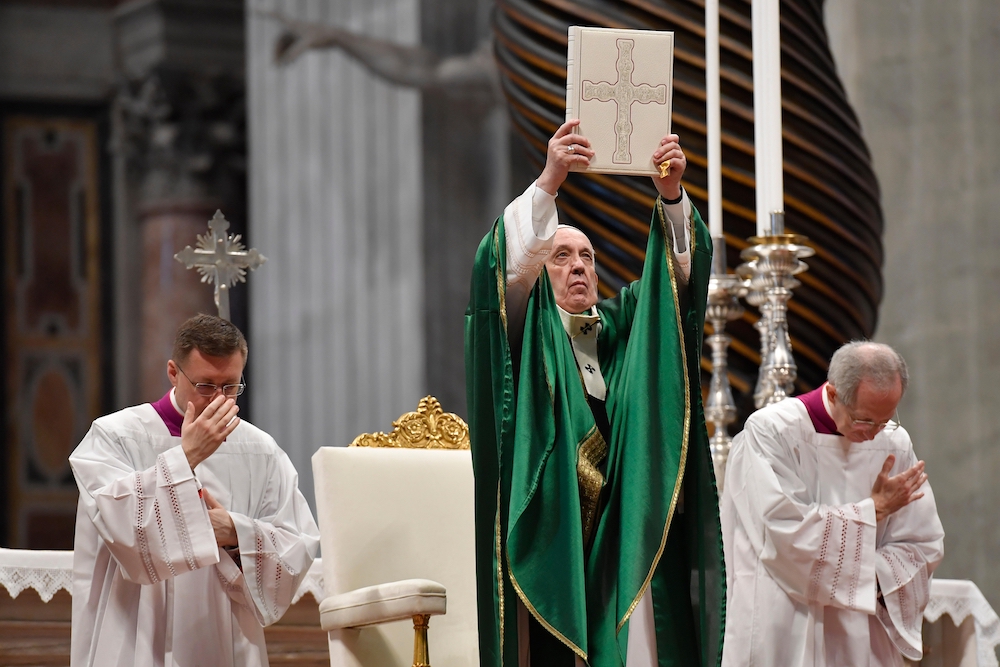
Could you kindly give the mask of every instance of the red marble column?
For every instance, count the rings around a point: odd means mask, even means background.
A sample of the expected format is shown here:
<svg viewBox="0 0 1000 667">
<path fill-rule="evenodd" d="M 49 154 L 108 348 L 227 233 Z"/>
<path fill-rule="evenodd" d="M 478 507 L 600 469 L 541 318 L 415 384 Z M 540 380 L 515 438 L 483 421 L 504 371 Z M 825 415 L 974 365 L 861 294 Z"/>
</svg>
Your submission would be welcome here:
<svg viewBox="0 0 1000 667">
<path fill-rule="evenodd" d="M 212 285 L 201 283 L 201 274 L 195 269 L 187 270 L 173 255 L 189 245 L 196 246 L 197 236 L 208 232 L 207 223 L 216 208 L 215 203 L 205 200 L 182 202 L 165 202 L 145 206 L 141 209 L 142 241 L 144 262 L 142 272 L 141 375 L 140 384 L 142 401 L 156 401 L 170 388 L 166 370 L 167 361 L 171 356 L 174 336 L 179 325 L 186 319 L 199 313 L 216 314 Z"/>
</svg>

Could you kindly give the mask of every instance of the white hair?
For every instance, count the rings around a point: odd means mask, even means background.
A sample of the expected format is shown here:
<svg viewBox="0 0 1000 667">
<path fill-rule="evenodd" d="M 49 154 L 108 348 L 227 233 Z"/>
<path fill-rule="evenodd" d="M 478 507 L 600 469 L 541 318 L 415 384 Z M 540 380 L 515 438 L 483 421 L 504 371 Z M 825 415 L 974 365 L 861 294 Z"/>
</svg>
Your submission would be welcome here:
<svg viewBox="0 0 1000 667">
<path fill-rule="evenodd" d="M 589 236 L 580 228 L 575 226 L 562 223 L 557 224 L 557 231 L 561 229 L 568 229 L 576 231 L 586 236 L 589 241 Z"/>
<path fill-rule="evenodd" d="M 583 235 L 586 239 L 590 245 L 595 254 L 596 259 L 596 250 L 592 241 L 587 233 L 578 227 L 561 223 L 556 226 L 558 227 L 556 228 L 557 233 L 559 230 L 566 229 L 575 231 Z"/>
<path fill-rule="evenodd" d="M 908 369 L 905 361 L 901 355 L 888 345 L 867 341 L 852 341 L 839 348 L 831 359 L 828 371 L 828 382 L 835 388 L 840 399 L 849 407 L 855 407 L 858 388 L 863 380 L 871 383 L 876 391 L 882 392 L 892 390 L 898 378 L 904 393 L 908 383 Z"/>
</svg>

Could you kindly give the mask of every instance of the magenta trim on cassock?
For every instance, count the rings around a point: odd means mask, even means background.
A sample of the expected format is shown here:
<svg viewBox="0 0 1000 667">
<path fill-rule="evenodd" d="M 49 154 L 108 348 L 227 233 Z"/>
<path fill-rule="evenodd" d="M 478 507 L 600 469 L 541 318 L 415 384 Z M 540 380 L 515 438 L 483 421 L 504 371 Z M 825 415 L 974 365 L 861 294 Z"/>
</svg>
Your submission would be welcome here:
<svg viewBox="0 0 1000 667">
<path fill-rule="evenodd" d="M 154 409 L 159 415 L 168 429 L 170 435 L 177 437 L 181 437 L 181 428 L 183 424 L 184 416 L 177 411 L 173 404 L 170 390 L 161 399 L 156 402 L 151 404 Z"/>
<path fill-rule="evenodd" d="M 817 433 L 822 434 L 841 435 L 837 429 L 835 422 L 829 414 L 824 404 L 822 396 L 822 392 L 825 385 L 824 385 L 812 391 L 795 397 L 802 402 L 805 406 Z"/>
</svg>

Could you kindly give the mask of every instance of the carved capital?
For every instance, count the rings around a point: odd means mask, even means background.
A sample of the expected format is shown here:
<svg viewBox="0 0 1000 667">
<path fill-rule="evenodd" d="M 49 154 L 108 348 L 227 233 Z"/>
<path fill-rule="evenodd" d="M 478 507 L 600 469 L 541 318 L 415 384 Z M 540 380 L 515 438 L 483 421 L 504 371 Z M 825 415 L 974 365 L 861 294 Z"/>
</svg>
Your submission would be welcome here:
<svg viewBox="0 0 1000 667">
<path fill-rule="evenodd" d="M 244 179 L 246 170 L 245 85 L 240 79 L 231 76 L 161 70 L 142 78 L 125 81 L 120 85 L 114 102 L 115 120 L 111 149 L 126 159 L 129 171 L 138 176 L 142 203 L 205 200 L 211 192 L 216 197 L 225 197 L 233 178 Z"/>
</svg>

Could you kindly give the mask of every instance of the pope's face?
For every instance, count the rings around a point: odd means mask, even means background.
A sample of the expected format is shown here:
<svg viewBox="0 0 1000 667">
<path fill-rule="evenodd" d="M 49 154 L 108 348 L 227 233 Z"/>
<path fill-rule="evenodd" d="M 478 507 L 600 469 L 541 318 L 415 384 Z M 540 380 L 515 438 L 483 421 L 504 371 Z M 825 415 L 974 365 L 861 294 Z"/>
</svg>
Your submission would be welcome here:
<svg viewBox="0 0 1000 667">
<path fill-rule="evenodd" d="M 580 231 L 572 228 L 561 227 L 556 231 L 552 250 L 546 263 L 556 303 L 567 312 L 577 314 L 587 311 L 598 302 L 598 279 L 596 271 L 594 249 L 588 238 Z"/>
<path fill-rule="evenodd" d="M 244 358 L 238 350 L 228 357 L 216 357 L 204 355 L 197 349 L 193 349 L 185 360 L 179 364 L 173 360 L 168 360 L 168 377 L 176 390 L 175 394 L 178 405 L 182 412 L 186 410 L 188 402 L 194 403 L 195 417 L 200 415 L 210 402 L 223 393 L 223 385 L 240 384 L 244 367 Z M 216 392 L 209 396 L 200 395 L 194 385 L 198 383 L 216 384 Z"/>
<path fill-rule="evenodd" d="M 860 382 L 856 395 L 854 407 L 845 405 L 832 385 L 826 385 L 827 395 L 831 402 L 831 417 L 835 423 L 839 432 L 852 442 L 858 443 L 873 439 L 885 427 L 880 425 L 893 418 L 902 396 L 902 383 L 897 379 L 896 384 L 888 390 L 877 390 L 866 379 Z M 855 424 L 856 421 L 871 422 L 875 425 L 865 424 Z"/>
</svg>

